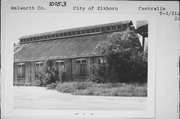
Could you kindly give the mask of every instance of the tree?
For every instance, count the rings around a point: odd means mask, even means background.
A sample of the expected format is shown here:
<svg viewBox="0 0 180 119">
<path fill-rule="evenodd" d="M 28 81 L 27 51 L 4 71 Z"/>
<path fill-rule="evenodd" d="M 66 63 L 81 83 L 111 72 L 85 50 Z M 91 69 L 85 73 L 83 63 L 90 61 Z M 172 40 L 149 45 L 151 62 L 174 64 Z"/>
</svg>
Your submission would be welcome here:
<svg viewBox="0 0 180 119">
<path fill-rule="evenodd" d="M 38 74 L 38 78 L 36 79 L 38 79 L 40 84 L 38 85 L 43 86 L 45 86 L 49 84 L 53 83 L 57 81 L 59 81 L 59 77 L 58 74 L 59 74 L 57 70 L 53 67 L 53 61 L 51 60 L 47 60 L 45 63 L 43 70 L 43 71 Z"/>
<path fill-rule="evenodd" d="M 141 48 L 138 36 L 137 35 L 133 30 L 128 30 L 130 31 L 122 32 L 118 32 L 114 33 L 110 36 L 108 41 L 104 41 L 98 44 L 94 51 L 95 54 L 104 55 L 104 56 L 107 61 L 107 66 L 108 70 L 107 74 L 108 74 L 109 81 L 114 82 L 147 82 L 147 61 L 143 60 L 146 55 L 141 51 Z"/>
</svg>

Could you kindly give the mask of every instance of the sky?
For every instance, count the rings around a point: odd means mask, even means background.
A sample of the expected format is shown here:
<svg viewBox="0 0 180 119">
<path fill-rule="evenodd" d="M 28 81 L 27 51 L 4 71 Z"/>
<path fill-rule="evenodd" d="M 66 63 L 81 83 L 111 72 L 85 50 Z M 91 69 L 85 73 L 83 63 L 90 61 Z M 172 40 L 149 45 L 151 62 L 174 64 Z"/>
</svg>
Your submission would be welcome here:
<svg viewBox="0 0 180 119">
<path fill-rule="evenodd" d="M 125 15 L 115 13 L 111 14 L 101 13 L 10 13 L 6 15 L 6 39 L 8 40 L 12 40 L 13 43 L 17 43 L 19 42 L 19 38 L 26 35 L 30 35 L 40 33 L 53 31 L 71 28 L 73 28 L 85 26 L 95 25 L 107 23 L 116 22 L 127 20 L 131 20 Z M 136 24 L 134 19 L 133 21 L 132 19 L 134 25 Z"/>
</svg>

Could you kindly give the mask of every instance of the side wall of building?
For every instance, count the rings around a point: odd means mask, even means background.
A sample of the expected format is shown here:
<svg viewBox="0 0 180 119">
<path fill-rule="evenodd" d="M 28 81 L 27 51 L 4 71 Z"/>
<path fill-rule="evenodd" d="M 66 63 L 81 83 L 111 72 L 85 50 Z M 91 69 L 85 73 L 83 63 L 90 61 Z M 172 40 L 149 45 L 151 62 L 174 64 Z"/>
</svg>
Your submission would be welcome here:
<svg viewBox="0 0 180 119">
<path fill-rule="evenodd" d="M 92 74 L 95 75 L 97 75 L 98 64 L 99 62 L 99 57 L 83 57 L 85 58 L 80 58 L 66 59 L 62 60 L 62 59 L 60 60 L 64 62 L 64 79 L 61 79 L 62 82 L 67 81 L 81 81 L 86 80 L 90 78 Z M 36 63 L 40 61 L 31 61 L 32 62 L 15 62 L 14 65 L 14 85 L 35 85 L 36 83 Z M 59 60 L 52 60 L 53 62 L 53 67 L 56 67 L 56 62 L 61 61 Z M 44 67 L 45 62 L 46 61 L 41 61 L 42 62 Z M 59 76 L 63 76 L 61 75 L 59 74 Z"/>
</svg>

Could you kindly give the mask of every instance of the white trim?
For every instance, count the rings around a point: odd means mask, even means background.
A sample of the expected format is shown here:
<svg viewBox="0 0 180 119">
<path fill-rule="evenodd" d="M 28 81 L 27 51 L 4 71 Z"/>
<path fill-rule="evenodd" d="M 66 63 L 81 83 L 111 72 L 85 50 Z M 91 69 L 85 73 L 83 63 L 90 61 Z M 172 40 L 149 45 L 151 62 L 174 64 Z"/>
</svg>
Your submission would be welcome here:
<svg viewBox="0 0 180 119">
<path fill-rule="evenodd" d="M 43 64 L 43 62 L 37 62 L 34 64 Z"/>
<path fill-rule="evenodd" d="M 56 60 L 58 61 L 54 61 L 57 62 L 64 62 L 64 60 Z"/>
<path fill-rule="evenodd" d="M 18 67 L 20 65 L 25 65 L 25 63 L 18 63 Z"/>
<path fill-rule="evenodd" d="M 76 59 L 76 61 L 82 61 L 87 59 Z"/>
</svg>

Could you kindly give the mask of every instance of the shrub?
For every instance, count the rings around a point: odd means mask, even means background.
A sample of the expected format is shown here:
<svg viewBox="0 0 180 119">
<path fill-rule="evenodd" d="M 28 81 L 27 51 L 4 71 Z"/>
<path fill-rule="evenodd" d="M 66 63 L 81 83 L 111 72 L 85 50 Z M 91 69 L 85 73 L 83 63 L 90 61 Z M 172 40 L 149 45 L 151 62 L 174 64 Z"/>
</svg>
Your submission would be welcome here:
<svg viewBox="0 0 180 119">
<path fill-rule="evenodd" d="M 51 84 L 52 83 L 56 83 L 54 82 L 59 81 L 59 75 L 58 77 L 59 73 L 53 66 L 53 61 L 51 60 L 47 60 L 45 63 L 44 67 L 42 72 L 39 72 L 37 76 L 36 80 L 35 84 L 36 83 L 35 85 L 41 86 L 45 86 Z"/>
<path fill-rule="evenodd" d="M 58 82 L 56 82 L 54 83 L 49 84 L 45 87 L 48 89 L 55 89 L 58 84 Z"/>
<path fill-rule="evenodd" d="M 105 78 L 103 79 L 107 82 L 115 82 L 113 83 L 120 82 L 127 82 L 125 83 L 135 82 L 146 83 L 147 81 L 147 60 L 145 60 L 147 56 L 148 55 L 141 51 L 141 48 L 138 36 L 137 35 L 134 31 L 128 31 L 124 32 L 121 32 L 114 34 L 111 36 L 109 41 L 105 41 L 100 43 L 101 44 L 97 44 L 96 48 L 94 49 L 94 53 L 97 54 L 104 55 L 108 66 L 109 67 L 105 68 L 109 70 L 105 71 L 103 68 L 105 67 L 100 67 L 100 71 L 98 72 L 107 72 L 103 74 L 107 74 L 107 76 L 105 76 L 109 78 Z"/>
<path fill-rule="evenodd" d="M 117 84 L 111 83 L 102 83 L 98 84 L 93 82 L 65 82 L 63 83 L 58 83 L 57 87 L 56 85 L 56 90 L 60 92 L 69 93 L 76 95 L 93 95 L 110 96 L 147 96 L 147 84 L 135 84 L 115 83 Z"/>
<path fill-rule="evenodd" d="M 58 83 L 57 87 L 55 89 L 60 92 L 71 93 L 75 91 L 75 89 L 76 91 L 75 86 L 77 82 L 65 82 L 63 83 Z"/>
</svg>

